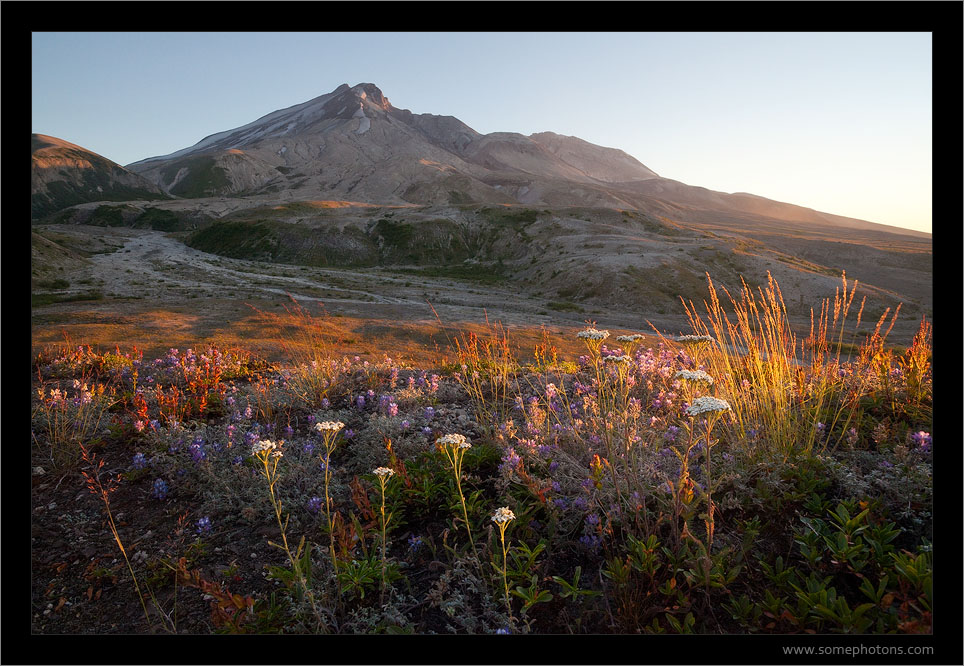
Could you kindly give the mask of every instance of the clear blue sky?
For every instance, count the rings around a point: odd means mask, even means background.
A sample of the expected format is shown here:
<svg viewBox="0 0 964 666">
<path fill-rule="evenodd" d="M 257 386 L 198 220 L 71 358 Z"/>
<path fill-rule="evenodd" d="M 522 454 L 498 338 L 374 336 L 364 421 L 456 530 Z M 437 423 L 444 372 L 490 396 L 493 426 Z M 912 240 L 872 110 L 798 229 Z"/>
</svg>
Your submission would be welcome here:
<svg viewBox="0 0 964 666">
<path fill-rule="evenodd" d="M 626 151 L 663 177 L 724 192 L 742 191 L 835 214 L 931 232 L 932 69 L 930 33 L 210 33 L 34 33 L 32 39 L 32 131 L 59 137 L 123 164 L 185 148 L 209 135 L 245 124 L 265 114 L 329 92 L 342 83 L 374 82 L 397 108 L 456 117 L 478 131 L 555 132 Z"/>
</svg>

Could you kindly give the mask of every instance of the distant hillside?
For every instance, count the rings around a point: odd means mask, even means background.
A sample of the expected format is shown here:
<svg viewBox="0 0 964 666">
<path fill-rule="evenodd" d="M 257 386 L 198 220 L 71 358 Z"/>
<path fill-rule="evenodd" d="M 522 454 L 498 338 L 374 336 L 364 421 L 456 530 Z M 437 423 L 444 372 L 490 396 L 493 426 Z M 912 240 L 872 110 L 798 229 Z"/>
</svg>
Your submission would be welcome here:
<svg viewBox="0 0 964 666">
<path fill-rule="evenodd" d="M 39 219 L 73 205 L 95 201 L 119 201 L 165 199 L 170 198 L 150 181 L 93 152 L 58 138 L 40 134 L 31 134 L 32 163 L 31 184 L 31 218 Z"/>
</svg>

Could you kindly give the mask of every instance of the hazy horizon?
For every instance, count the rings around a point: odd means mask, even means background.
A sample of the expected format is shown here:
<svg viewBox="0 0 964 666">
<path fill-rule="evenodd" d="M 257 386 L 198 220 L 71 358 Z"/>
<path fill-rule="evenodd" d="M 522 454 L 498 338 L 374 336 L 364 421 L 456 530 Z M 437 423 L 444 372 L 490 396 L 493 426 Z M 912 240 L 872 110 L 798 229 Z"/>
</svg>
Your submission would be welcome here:
<svg viewBox="0 0 964 666">
<path fill-rule="evenodd" d="M 932 233 L 931 33 L 52 33 L 34 32 L 32 42 L 32 132 L 56 136 L 124 165 L 190 147 L 206 136 L 241 126 L 269 113 L 330 92 L 341 84 L 375 83 L 394 106 L 419 113 L 454 116 L 480 133 L 550 131 L 625 151 L 663 177 L 722 192 L 742 192 L 852 218 Z"/>
</svg>

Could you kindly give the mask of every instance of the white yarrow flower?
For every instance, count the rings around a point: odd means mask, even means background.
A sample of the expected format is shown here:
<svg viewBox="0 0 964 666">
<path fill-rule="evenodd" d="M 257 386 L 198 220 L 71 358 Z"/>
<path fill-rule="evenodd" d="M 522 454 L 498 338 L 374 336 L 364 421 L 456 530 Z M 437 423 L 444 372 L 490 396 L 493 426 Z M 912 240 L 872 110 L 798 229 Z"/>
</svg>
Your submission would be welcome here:
<svg viewBox="0 0 964 666">
<path fill-rule="evenodd" d="M 676 337 L 676 342 L 714 342 L 715 340 L 712 336 L 706 335 L 683 335 Z"/>
<path fill-rule="evenodd" d="M 693 416 L 708 412 L 717 412 L 732 411 L 730 404 L 725 400 L 709 396 L 702 396 L 695 399 L 690 406 L 686 409 L 686 413 Z"/>
<path fill-rule="evenodd" d="M 491 519 L 493 521 L 500 524 L 508 522 L 516 518 L 514 514 L 508 507 L 503 507 L 498 509 L 497 509 Z"/>
<path fill-rule="evenodd" d="M 316 423 L 314 427 L 317 431 L 321 432 L 326 431 L 334 431 L 336 432 L 344 428 L 344 423 L 340 422 L 325 421 Z"/>
<path fill-rule="evenodd" d="M 439 438 L 436 443 L 445 446 L 451 446 L 463 449 L 471 448 L 471 444 L 467 440 L 464 435 L 458 434 L 446 434 Z"/>
<path fill-rule="evenodd" d="M 617 336 L 616 339 L 619 342 L 635 342 L 639 340 L 644 338 L 645 336 L 641 334 L 634 334 L 630 335 L 625 335 Z"/>
<path fill-rule="evenodd" d="M 596 340 L 601 340 L 606 339 L 610 335 L 608 330 L 603 330 L 601 331 L 594 328 L 589 328 L 582 331 L 577 334 L 577 338 Z"/>
<path fill-rule="evenodd" d="M 383 467 L 379 467 L 375 469 L 374 468 L 373 472 L 376 476 L 383 477 L 388 476 L 388 477 L 392 476 L 395 472 L 391 468 Z"/>
<path fill-rule="evenodd" d="M 681 370 L 676 373 L 675 378 L 698 381 L 705 381 L 711 384 L 715 383 L 712 376 L 702 370 L 691 371 L 687 370 Z"/>
<path fill-rule="evenodd" d="M 612 355 L 604 357 L 604 362 L 623 363 L 630 362 L 634 359 L 627 355 Z"/>
<path fill-rule="evenodd" d="M 275 442 L 268 440 L 262 440 L 253 445 L 252 450 L 252 455 L 256 455 L 262 452 L 266 452 L 274 450 L 278 447 Z"/>
</svg>

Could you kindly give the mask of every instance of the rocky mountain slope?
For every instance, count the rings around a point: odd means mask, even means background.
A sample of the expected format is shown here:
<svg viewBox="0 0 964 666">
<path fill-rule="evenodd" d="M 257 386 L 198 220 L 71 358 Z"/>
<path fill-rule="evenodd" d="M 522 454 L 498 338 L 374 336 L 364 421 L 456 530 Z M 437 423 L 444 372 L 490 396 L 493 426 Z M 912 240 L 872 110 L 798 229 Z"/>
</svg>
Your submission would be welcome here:
<svg viewBox="0 0 964 666">
<path fill-rule="evenodd" d="M 150 181 L 91 151 L 58 138 L 40 134 L 31 134 L 32 161 L 31 180 L 31 213 L 33 218 L 39 218 L 67 207 L 88 201 L 115 201 L 164 199 L 169 197 L 162 190 Z"/>
<path fill-rule="evenodd" d="M 623 151 L 548 132 L 525 135 L 505 131 L 482 135 L 452 116 L 413 113 L 394 107 L 375 84 L 364 83 L 349 87 L 346 83 L 327 94 L 267 115 L 244 126 L 206 137 L 195 145 L 168 155 L 145 159 L 127 166 L 173 196 L 190 198 L 274 195 L 283 200 L 345 199 L 383 205 L 522 204 L 541 206 L 585 206 L 615 209 L 632 209 L 688 221 L 740 224 L 744 221 L 774 220 L 832 228 L 868 229 L 913 234 L 918 233 L 829 214 L 744 193 L 726 194 L 664 178 Z"/>
</svg>

